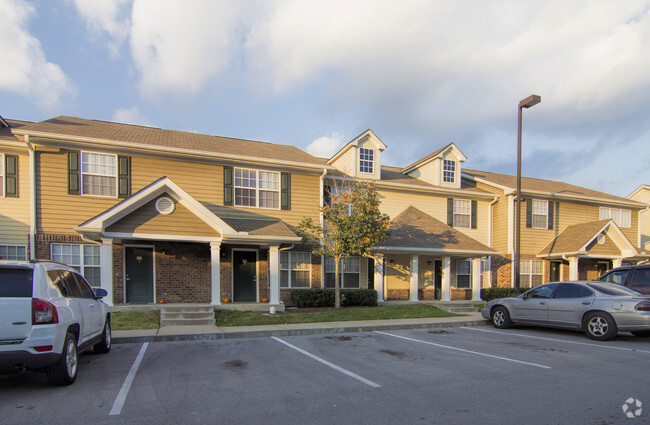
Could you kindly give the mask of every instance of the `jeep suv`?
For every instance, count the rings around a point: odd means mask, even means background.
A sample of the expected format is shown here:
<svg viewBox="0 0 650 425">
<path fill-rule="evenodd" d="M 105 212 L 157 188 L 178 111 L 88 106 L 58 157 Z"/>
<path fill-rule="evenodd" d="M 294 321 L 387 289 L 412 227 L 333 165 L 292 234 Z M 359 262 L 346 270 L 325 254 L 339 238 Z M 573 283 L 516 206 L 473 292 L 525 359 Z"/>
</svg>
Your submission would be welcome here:
<svg viewBox="0 0 650 425">
<path fill-rule="evenodd" d="M 83 277 L 72 267 L 51 261 L 18 261 L 0 260 L 0 373 L 16 373 L 27 369 L 45 372 L 50 383 L 54 385 L 69 385 L 75 381 L 78 369 L 78 354 L 93 346 L 95 353 L 107 353 L 111 347 L 110 310 L 100 299 L 108 294 L 104 289 L 93 290 Z"/>
<path fill-rule="evenodd" d="M 601 281 L 610 282 L 626 286 L 643 294 L 650 294 L 650 264 L 641 264 L 639 265 L 624 266 L 615 268 L 605 274 L 598 279 Z"/>
</svg>

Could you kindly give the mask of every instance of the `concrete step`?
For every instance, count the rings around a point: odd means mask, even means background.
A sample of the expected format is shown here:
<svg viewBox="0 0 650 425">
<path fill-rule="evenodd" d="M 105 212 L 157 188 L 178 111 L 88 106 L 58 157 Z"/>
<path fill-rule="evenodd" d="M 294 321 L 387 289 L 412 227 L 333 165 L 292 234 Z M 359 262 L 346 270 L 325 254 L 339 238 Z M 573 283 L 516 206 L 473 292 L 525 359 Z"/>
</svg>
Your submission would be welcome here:
<svg viewBox="0 0 650 425">
<path fill-rule="evenodd" d="M 194 319 L 209 318 L 214 317 L 214 311 L 203 312 L 187 311 L 177 311 L 171 312 L 162 310 L 160 316 L 161 319 Z"/>
<path fill-rule="evenodd" d="M 160 326 L 181 326 L 204 325 L 215 325 L 214 308 L 210 305 L 202 305 L 194 304 L 192 305 L 183 305 L 161 306 L 160 311 Z"/>
<path fill-rule="evenodd" d="M 202 305 L 198 306 L 190 305 L 186 306 L 178 305 L 173 306 L 161 306 L 161 312 L 166 312 L 170 313 L 177 312 L 204 312 L 202 313 L 214 312 L 214 307 L 210 305 Z"/>
<path fill-rule="evenodd" d="M 452 313 L 465 313 L 478 312 L 478 308 L 476 308 L 472 306 L 473 307 L 452 307 L 444 308 L 444 310 L 445 310 Z"/>
<path fill-rule="evenodd" d="M 214 316 L 210 319 L 203 318 L 197 319 L 162 319 L 161 317 L 160 324 L 162 326 L 184 326 L 207 325 L 215 325 Z"/>
</svg>

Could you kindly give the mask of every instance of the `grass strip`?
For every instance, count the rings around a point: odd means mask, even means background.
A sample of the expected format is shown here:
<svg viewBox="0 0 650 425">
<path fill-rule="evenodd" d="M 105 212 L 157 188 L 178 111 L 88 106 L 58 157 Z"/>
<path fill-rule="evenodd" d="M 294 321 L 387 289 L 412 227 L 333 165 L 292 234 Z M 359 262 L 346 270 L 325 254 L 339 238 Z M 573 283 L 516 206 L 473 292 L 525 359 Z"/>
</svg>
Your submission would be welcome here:
<svg viewBox="0 0 650 425">
<path fill-rule="evenodd" d="M 160 312 L 157 310 L 150 310 L 152 311 L 140 312 L 113 312 L 111 315 L 111 327 L 113 331 L 144 329 L 158 329 L 160 325 Z"/>
</svg>

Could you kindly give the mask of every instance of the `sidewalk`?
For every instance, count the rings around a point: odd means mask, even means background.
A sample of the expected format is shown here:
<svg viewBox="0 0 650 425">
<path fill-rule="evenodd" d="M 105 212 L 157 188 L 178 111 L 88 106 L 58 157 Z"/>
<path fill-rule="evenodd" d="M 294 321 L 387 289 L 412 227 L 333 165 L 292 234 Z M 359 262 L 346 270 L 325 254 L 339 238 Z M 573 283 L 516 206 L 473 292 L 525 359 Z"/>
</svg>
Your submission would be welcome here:
<svg viewBox="0 0 650 425">
<path fill-rule="evenodd" d="M 274 325 L 226 327 L 208 326 L 168 326 L 157 329 L 143 330 L 113 331 L 112 336 L 113 343 L 131 343 L 217 339 L 265 337 L 276 336 L 289 336 L 352 332 L 366 332 L 378 330 L 395 330 L 488 325 L 489 321 L 483 319 L 480 312 L 474 312 L 464 316 L 454 317 L 380 320 L 332 322 Z"/>
</svg>

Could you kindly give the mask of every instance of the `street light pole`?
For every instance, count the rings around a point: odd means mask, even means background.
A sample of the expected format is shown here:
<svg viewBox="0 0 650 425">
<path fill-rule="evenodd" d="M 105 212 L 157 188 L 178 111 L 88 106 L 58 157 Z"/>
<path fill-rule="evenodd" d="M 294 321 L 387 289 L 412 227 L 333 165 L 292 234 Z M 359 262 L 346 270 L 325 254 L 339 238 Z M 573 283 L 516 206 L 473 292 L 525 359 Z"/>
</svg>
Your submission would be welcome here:
<svg viewBox="0 0 650 425">
<path fill-rule="evenodd" d="M 518 291 L 520 288 L 520 253 L 521 221 L 521 161 L 522 155 L 522 112 L 523 108 L 529 108 L 541 102 L 541 97 L 537 95 L 532 95 L 520 101 L 518 107 L 518 138 L 517 161 L 517 180 L 516 205 L 515 234 L 515 255 L 514 264 L 515 283 L 515 287 Z"/>
</svg>

